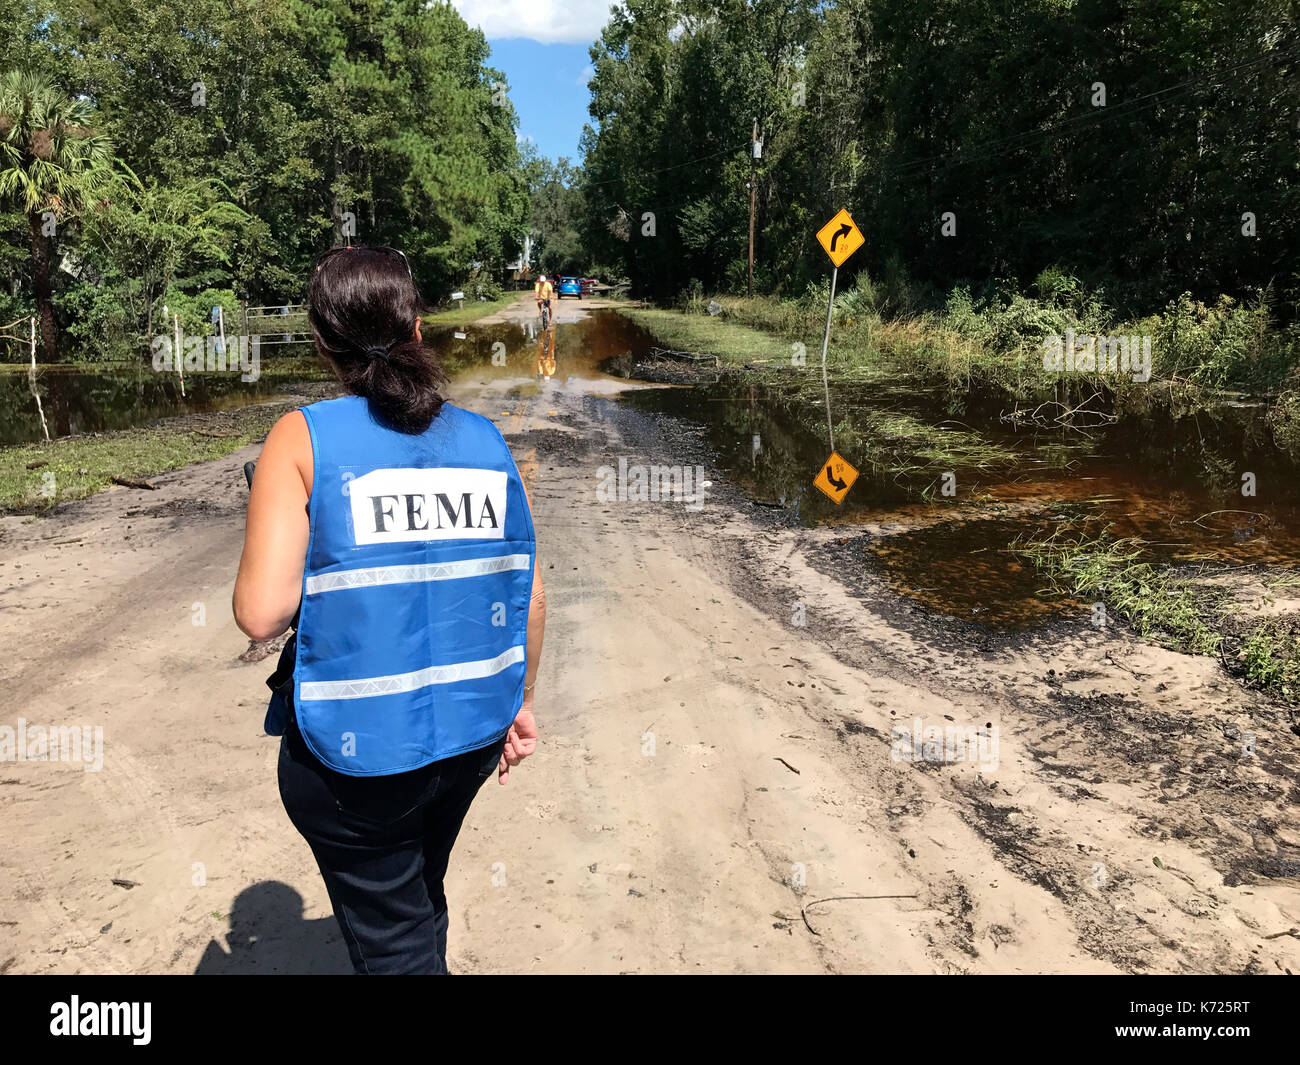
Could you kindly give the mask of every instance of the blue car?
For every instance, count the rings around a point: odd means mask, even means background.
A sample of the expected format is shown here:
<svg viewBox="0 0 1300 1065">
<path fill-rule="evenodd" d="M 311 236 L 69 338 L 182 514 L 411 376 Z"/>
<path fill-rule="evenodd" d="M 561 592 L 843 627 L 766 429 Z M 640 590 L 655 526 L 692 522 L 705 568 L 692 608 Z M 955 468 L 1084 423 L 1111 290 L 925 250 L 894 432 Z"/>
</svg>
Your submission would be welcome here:
<svg viewBox="0 0 1300 1065">
<path fill-rule="evenodd" d="M 568 276 L 562 276 L 556 290 L 557 298 L 562 298 L 565 296 L 575 296 L 580 300 L 583 294 L 580 280 L 576 277 Z"/>
</svg>

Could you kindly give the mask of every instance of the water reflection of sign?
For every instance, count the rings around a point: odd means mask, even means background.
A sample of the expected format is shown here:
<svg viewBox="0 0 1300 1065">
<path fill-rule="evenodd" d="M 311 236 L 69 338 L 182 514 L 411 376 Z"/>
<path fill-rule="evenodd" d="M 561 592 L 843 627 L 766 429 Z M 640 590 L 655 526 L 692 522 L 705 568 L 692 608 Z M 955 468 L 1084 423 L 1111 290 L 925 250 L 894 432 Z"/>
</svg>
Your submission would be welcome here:
<svg viewBox="0 0 1300 1065">
<path fill-rule="evenodd" d="M 814 485 L 837 504 L 841 504 L 858 477 L 858 471 L 853 467 L 836 452 L 832 452 L 820 469 L 814 481 Z"/>
</svg>

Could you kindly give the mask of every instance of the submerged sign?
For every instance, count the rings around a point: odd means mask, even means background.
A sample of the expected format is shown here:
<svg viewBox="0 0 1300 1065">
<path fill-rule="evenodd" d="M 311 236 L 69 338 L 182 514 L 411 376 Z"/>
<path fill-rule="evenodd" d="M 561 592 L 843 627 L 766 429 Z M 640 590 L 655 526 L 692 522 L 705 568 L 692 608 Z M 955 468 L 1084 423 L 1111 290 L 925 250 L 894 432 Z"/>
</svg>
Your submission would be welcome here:
<svg viewBox="0 0 1300 1065">
<path fill-rule="evenodd" d="M 842 503 L 848 492 L 858 477 L 858 471 L 836 452 L 832 452 L 830 456 L 820 469 L 814 481 L 814 485 L 838 505 Z"/>
</svg>

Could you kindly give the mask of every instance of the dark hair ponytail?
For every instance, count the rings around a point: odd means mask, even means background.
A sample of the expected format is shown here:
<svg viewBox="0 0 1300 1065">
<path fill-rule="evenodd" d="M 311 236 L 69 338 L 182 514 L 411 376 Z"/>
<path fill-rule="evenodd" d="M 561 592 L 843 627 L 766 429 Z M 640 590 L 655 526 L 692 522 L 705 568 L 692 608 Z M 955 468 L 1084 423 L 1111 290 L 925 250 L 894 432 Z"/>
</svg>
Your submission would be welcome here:
<svg viewBox="0 0 1300 1065">
<path fill-rule="evenodd" d="M 415 321 L 423 306 L 403 255 L 391 249 L 353 247 L 332 249 L 318 260 L 311 277 L 308 298 L 308 317 L 318 351 L 330 362 L 346 389 L 368 400 L 374 413 L 393 428 L 412 435 L 425 431 L 441 409 L 446 376 L 436 356 L 414 335 Z"/>
</svg>

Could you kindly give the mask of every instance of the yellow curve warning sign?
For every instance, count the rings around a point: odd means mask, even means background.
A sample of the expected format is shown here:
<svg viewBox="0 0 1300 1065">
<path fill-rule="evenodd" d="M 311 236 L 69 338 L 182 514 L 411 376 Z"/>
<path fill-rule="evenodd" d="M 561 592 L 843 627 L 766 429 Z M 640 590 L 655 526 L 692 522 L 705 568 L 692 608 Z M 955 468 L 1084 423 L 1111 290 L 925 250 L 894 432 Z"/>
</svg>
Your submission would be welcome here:
<svg viewBox="0 0 1300 1065">
<path fill-rule="evenodd" d="M 864 244 L 865 238 L 854 222 L 847 210 L 841 209 L 817 234 L 817 238 L 835 266 L 840 266 L 857 250 Z"/>
<path fill-rule="evenodd" d="M 814 481 L 814 485 L 837 504 L 841 504 L 859 475 L 857 470 L 836 452 L 833 452 L 820 469 Z"/>
</svg>

